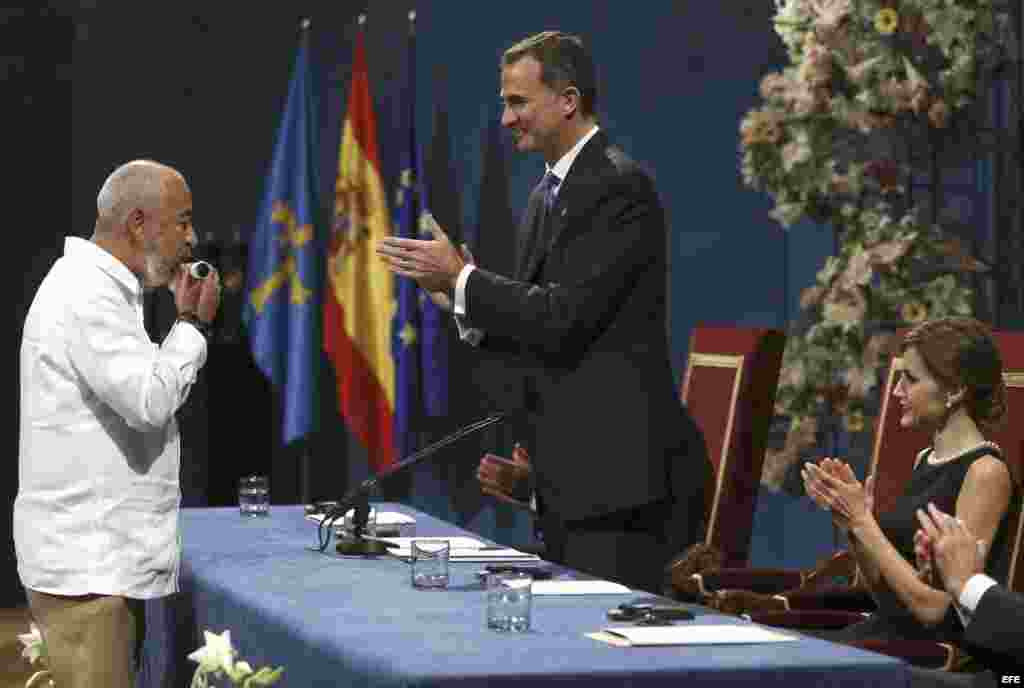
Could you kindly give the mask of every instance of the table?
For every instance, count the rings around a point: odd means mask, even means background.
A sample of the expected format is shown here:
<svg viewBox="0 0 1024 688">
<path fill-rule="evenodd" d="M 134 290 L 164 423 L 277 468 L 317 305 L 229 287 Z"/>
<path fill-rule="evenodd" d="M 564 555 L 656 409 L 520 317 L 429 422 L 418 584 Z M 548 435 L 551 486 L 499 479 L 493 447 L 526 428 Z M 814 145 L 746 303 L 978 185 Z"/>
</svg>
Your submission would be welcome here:
<svg viewBox="0 0 1024 688">
<path fill-rule="evenodd" d="M 147 632 L 139 686 L 187 686 L 195 665 L 184 658 L 200 644 L 202 628 L 219 633 L 229 627 L 234 645 L 255 668 L 267 664 L 287 667 L 278 686 L 478 687 L 565 685 L 566 681 L 579 681 L 587 687 L 714 685 L 800 688 L 814 686 L 908 686 L 907 666 L 899 660 L 807 637 L 794 642 L 758 645 L 619 648 L 584 636 L 607 625 L 606 610 L 643 594 L 534 598 L 532 631 L 518 635 L 488 631 L 484 625 L 485 599 L 476 575 L 481 564 L 452 563 L 449 590 L 424 591 L 411 588 L 409 564 L 389 556 L 375 559 L 351 558 L 316 550 L 316 524 L 305 519 L 301 506 L 273 506 L 268 518 L 241 518 L 236 508 L 183 509 L 181 519 L 183 535 L 182 594 L 147 604 Z M 402 511 L 417 518 L 416 535 L 474 535 L 400 504 L 380 504 L 377 508 Z M 740 624 L 744 621 L 692 605 L 701 623 Z"/>
</svg>

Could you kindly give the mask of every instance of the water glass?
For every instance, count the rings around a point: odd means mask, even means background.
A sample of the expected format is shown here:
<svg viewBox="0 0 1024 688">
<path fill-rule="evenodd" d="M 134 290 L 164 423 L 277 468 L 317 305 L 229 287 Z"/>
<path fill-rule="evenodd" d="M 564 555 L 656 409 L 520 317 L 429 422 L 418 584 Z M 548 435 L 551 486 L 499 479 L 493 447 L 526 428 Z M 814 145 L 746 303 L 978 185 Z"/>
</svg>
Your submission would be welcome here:
<svg viewBox="0 0 1024 688">
<path fill-rule="evenodd" d="M 527 572 L 506 572 L 488 574 L 485 580 L 486 600 L 486 623 L 489 630 L 523 632 L 530 630 L 531 620 L 532 592 L 533 577 Z"/>
<path fill-rule="evenodd" d="M 269 479 L 265 476 L 252 475 L 240 478 L 238 491 L 240 511 L 241 515 L 245 517 L 269 516 Z"/>
<path fill-rule="evenodd" d="M 413 587 L 423 589 L 446 589 L 449 582 L 449 570 L 450 540 L 444 540 L 416 539 L 411 542 L 411 574 Z"/>
</svg>

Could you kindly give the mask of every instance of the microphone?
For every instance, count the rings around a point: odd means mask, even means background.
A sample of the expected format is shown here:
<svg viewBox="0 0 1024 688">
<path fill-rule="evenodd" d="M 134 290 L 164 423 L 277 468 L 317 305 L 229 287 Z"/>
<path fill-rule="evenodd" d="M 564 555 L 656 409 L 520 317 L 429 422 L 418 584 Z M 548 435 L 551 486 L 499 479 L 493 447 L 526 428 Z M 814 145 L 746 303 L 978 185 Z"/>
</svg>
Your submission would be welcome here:
<svg viewBox="0 0 1024 688">
<path fill-rule="evenodd" d="M 209 276 L 213 271 L 213 267 L 210 263 L 200 260 L 185 265 L 187 268 L 189 273 L 193 278 L 201 280 Z"/>
<path fill-rule="evenodd" d="M 350 490 L 336 505 L 326 512 L 318 528 L 319 551 L 324 552 L 329 544 L 331 530 L 337 518 L 342 518 L 350 508 L 354 509 L 352 538 L 338 541 L 336 548 L 339 553 L 349 555 L 379 555 L 387 552 L 387 547 L 384 543 L 363 538 L 369 514 L 369 497 L 373 494 L 379 494 L 379 483 L 385 479 L 400 473 L 425 460 L 436 456 L 441 449 L 459 440 L 483 430 L 505 419 L 508 414 L 500 412 L 461 428 L 422 449 L 417 451 Z"/>
</svg>

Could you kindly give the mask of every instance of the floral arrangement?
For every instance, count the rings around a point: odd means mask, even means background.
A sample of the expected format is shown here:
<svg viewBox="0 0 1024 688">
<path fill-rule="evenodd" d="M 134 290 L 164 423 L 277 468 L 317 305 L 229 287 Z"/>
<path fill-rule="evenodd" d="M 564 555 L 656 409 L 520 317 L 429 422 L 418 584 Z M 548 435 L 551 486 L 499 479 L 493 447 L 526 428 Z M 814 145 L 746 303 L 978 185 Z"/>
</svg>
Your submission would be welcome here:
<svg viewBox="0 0 1024 688">
<path fill-rule="evenodd" d="M 187 658 L 199 664 L 191 682 L 191 688 L 207 688 L 210 678 L 219 679 L 225 677 L 235 686 L 242 688 L 260 688 L 275 684 L 283 672 L 283 667 L 272 669 L 264 667 L 255 672 L 247 661 L 236 660 L 238 653 L 231 643 L 230 630 L 225 630 L 220 636 L 209 631 L 204 631 L 205 645 L 192 652 Z"/>
<path fill-rule="evenodd" d="M 802 315 L 787 345 L 777 397 L 777 413 L 791 418 L 790 434 L 804 439 L 786 443 L 790 453 L 809 440 L 800 428 L 825 408 L 843 417 L 850 431 L 866 427 L 866 399 L 877 384 L 877 371 L 895 347 L 893 329 L 943 315 L 971 313 L 971 295 L 965 273 L 988 269 L 972 256 L 957 236 L 938 224 L 936 208 L 913 200 L 913 181 L 934 173 L 936 164 L 954 165 L 949 152 L 977 148 L 977 137 L 971 135 L 973 104 L 1002 59 L 1009 16 L 994 0 L 776 0 L 774 27 L 787 49 L 790 65 L 761 79 L 762 104 L 745 115 L 740 126 L 742 175 L 747 186 L 770 193 L 775 203 L 770 216 L 787 228 L 804 219 L 829 226 L 835 234 L 837 250 L 801 297 Z"/>
<path fill-rule="evenodd" d="M 275 684 L 284 671 L 283 667 L 272 669 L 264 667 L 255 672 L 247 661 L 236 660 L 238 653 L 231 643 L 230 630 L 226 630 L 220 635 L 204 630 L 205 644 L 190 654 L 187 658 L 199 664 L 191 681 L 191 688 L 208 688 L 211 679 L 216 680 L 227 678 L 233 686 L 244 688 L 261 688 Z M 45 642 L 39 628 L 32 622 L 29 633 L 18 636 L 23 646 L 22 656 L 32 664 L 38 663 L 44 668 L 36 673 L 26 682 L 26 688 L 44 687 L 53 688 L 55 686 L 46 667 L 46 651 Z"/>
<path fill-rule="evenodd" d="M 50 673 L 46 667 L 46 652 L 45 643 L 40 630 L 35 623 L 31 623 L 29 633 L 17 635 L 23 647 L 22 656 L 32 664 L 38 664 L 43 668 L 31 676 L 26 683 L 26 688 L 33 688 L 37 686 L 44 686 L 48 688 L 53 688 L 55 684 L 50 677 Z"/>
</svg>

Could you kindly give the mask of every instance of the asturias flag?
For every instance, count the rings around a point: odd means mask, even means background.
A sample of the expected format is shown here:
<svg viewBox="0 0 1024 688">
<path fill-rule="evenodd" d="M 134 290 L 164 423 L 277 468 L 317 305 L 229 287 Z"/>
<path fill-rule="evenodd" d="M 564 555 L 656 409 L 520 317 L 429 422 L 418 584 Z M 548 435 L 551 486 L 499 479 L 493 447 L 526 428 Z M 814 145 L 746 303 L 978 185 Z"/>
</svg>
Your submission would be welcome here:
<svg viewBox="0 0 1024 688">
<path fill-rule="evenodd" d="M 303 30 L 294 65 L 285 111 L 279 130 L 260 215 L 248 242 L 247 297 L 243 313 L 255 362 L 263 373 L 281 390 L 283 403 L 283 441 L 287 443 L 300 438 L 315 429 L 316 409 L 317 320 L 320 311 L 318 294 L 322 256 L 318 239 L 317 150 L 316 104 L 309 55 L 308 24 Z"/>
</svg>

